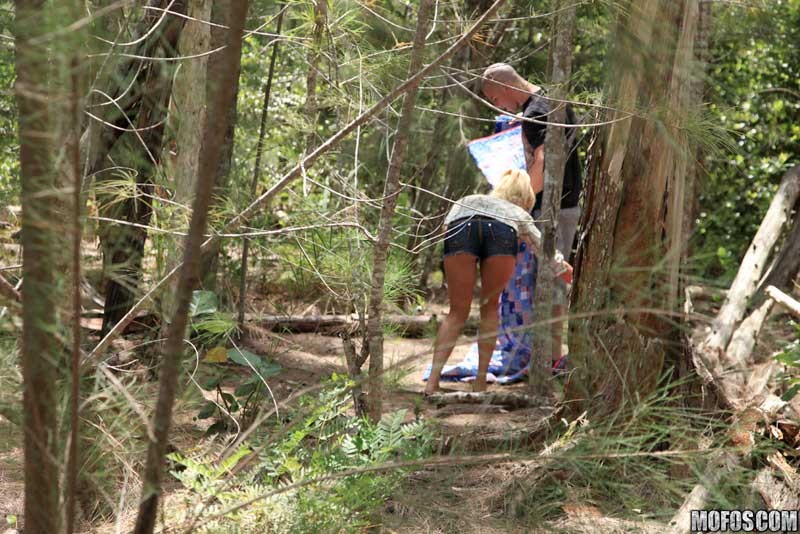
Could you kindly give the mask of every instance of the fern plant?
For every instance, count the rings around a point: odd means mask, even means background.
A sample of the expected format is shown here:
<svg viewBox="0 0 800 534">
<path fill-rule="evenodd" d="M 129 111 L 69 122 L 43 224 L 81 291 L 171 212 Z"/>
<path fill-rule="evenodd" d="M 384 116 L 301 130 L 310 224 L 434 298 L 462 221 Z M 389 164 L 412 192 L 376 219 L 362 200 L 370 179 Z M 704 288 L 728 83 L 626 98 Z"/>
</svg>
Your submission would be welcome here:
<svg viewBox="0 0 800 534">
<path fill-rule="evenodd" d="M 359 474 L 330 478 L 332 474 L 393 461 L 423 458 L 431 454 L 433 435 L 424 422 L 419 420 L 407 422 L 408 416 L 405 410 L 389 414 L 378 424 L 350 415 L 351 400 L 348 395 L 348 379 L 335 374 L 329 385 L 318 396 L 303 398 L 289 429 L 278 433 L 283 437 L 263 443 L 253 439 L 223 463 L 204 456 L 190 458 L 172 454 L 172 460 L 184 468 L 173 473 L 190 494 L 186 516 L 212 516 L 236 505 L 290 484 L 305 482 L 304 486 L 260 500 L 230 516 L 209 521 L 197 520 L 204 532 L 356 532 L 369 523 L 371 515 L 382 506 L 404 477 L 406 471 L 399 469 L 378 473 Z M 234 475 L 233 470 L 249 451 L 249 446 L 264 449 L 253 468 Z"/>
</svg>

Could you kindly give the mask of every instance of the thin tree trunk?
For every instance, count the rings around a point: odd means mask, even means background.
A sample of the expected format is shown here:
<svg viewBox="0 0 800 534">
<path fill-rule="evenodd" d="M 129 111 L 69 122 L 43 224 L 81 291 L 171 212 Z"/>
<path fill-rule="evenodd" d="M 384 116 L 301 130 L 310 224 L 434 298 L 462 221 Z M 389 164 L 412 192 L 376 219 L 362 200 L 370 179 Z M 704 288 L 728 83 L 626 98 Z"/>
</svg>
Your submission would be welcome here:
<svg viewBox="0 0 800 534">
<path fill-rule="evenodd" d="M 315 163 L 318 158 L 335 147 L 345 138 L 400 96 L 406 93 L 413 86 L 418 85 L 421 80 L 436 69 L 471 40 L 487 20 L 495 14 L 498 8 L 504 4 L 506 0 L 496 0 L 488 10 L 442 54 L 411 77 L 396 87 L 368 109 L 363 112 L 300 161 L 271 187 L 257 198 L 245 209 L 226 223 L 223 229 L 223 233 L 233 232 L 249 218 L 267 207 L 274 197 Z M 107 333 L 88 355 L 86 363 L 92 362 L 104 352 L 127 325 L 134 319 L 135 315 L 152 294 L 169 282 L 178 273 L 180 266 L 176 266 L 138 301 L 120 321 Z M 212 236 L 203 243 L 203 251 L 208 250 L 219 242 L 220 237 Z"/>
<path fill-rule="evenodd" d="M 307 119 L 310 127 L 306 140 L 306 153 L 310 152 L 316 147 L 318 137 L 316 133 L 318 112 L 317 91 L 319 66 L 322 53 L 323 36 L 327 23 L 328 0 L 315 0 L 314 6 L 315 21 L 310 54 L 308 60 L 309 64 L 306 81 L 307 92 L 305 106 Z"/>
<path fill-rule="evenodd" d="M 71 204 L 72 212 L 72 252 L 70 273 L 72 278 L 72 308 L 70 316 L 72 331 L 72 342 L 70 362 L 70 403 L 69 410 L 70 428 L 69 445 L 66 464 L 65 529 L 67 534 L 72 534 L 75 530 L 80 458 L 79 452 L 80 430 L 80 395 L 81 321 L 82 304 L 81 285 L 81 264 L 82 220 L 83 201 L 80 140 L 85 90 L 85 70 L 82 64 L 83 38 L 84 32 L 76 28 L 65 39 L 65 61 L 68 66 L 70 89 L 68 101 L 66 128 L 68 170 L 65 182 L 71 182 L 72 192 Z M 78 21 L 82 15 L 80 4 L 72 1 L 68 6 L 68 21 Z"/>
<path fill-rule="evenodd" d="M 212 202 L 212 210 L 222 205 L 225 199 L 230 193 L 229 185 L 234 145 L 234 132 L 237 121 L 238 111 L 239 78 L 241 70 L 241 58 L 237 58 L 234 67 L 236 71 L 235 78 L 236 82 L 229 109 L 229 117 L 226 122 L 227 126 L 222 142 L 221 154 L 216 174 Z M 200 282 L 203 288 L 210 291 L 216 291 L 217 279 L 221 246 L 220 240 L 202 251 Z M 211 21 L 224 27 L 212 26 L 211 31 L 211 48 L 216 49 L 224 45 L 231 10 L 230 5 L 231 0 L 216 0 L 212 7 Z M 213 75 L 208 79 L 212 83 L 216 83 L 213 73 L 220 68 L 218 64 L 223 58 L 218 54 L 213 54 L 208 63 L 209 71 Z"/>
<path fill-rule="evenodd" d="M 399 178 L 406 154 L 408 139 L 410 134 L 419 80 L 405 94 L 383 192 L 384 199 L 381 211 L 377 239 L 373 252 L 372 281 L 368 308 L 367 339 L 369 350 L 369 394 L 367 398 L 367 412 L 374 421 L 381 417 L 383 390 L 383 331 L 381 322 L 386 264 L 391 236 L 392 222 L 400 190 Z M 421 68 L 424 56 L 426 36 L 432 4 L 431 0 L 421 0 L 417 16 L 417 24 L 409 69 L 409 79 Z"/>
<path fill-rule="evenodd" d="M 225 121 L 231 117 L 227 108 L 235 91 L 236 65 L 241 54 L 242 37 L 248 4 L 246 0 L 232 0 L 227 47 L 220 53 L 224 58 L 216 75 L 217 84 L 204 139 L 206 148 L 202 156 L 190 227 L 186 240 L 185 252 L 178 285 L 177 307 L 165 346 L 159 381 L 159 394 L 153 419 L 154 439 L 150 441 L 143 481 L 142 495 L 134 533 L 139 534 L 150 534 L 154 529 L 164 467 L 164 457 L 166 452 L 178 377 L 179 364 L 183 354 L 183 341 L 188 321 L 188 314 L 193 282 L 198 273 L 201 247 L 206 226 L 214 179 L 221 152 L 221 139 L 225 131 Z"/>
<path fill-rule="evenodd" d="M 687 179 L 693 181 L 696 169 L 694 162 L 695 152 L 683 136 L 675 135 L 675 141 L 679 150 L 665 150 L 664 162 L 671 167 L 672 172 L 668 174 L 669 197 L 667 231 L 669 292 L 667 305 L 671 312 L 678 307 L 678 298 L 682 290 L 679 279 L 681 265 L 685 264 L 686 243 L 690 234 L 685 233 L 686 210 L 688 197 L 686 193 L 695 191 L 695 184 L 687 185 Z M 695 58 L 694 46 L 698 43 L 697 34 L 699 19 L 698 0 L 684 0 L 680 34 L 678 39 L 672 71 L 672 78 L 669 92 L 668 121 L 672 124 L 684 124 L 692 103 L 693 97 L 698 89 L 696 80 L 703 80 L 701 73 L 694 68 Z"/>
<path fill-rule="evenodd" d="M 698 0 L 697 28 L 694 41 L 694 58 L 695 66 L 691 82 L 689 100 L 697 105 L 704 101 L 703 97 L 705 92 L 705 73 L 709 59 L 709 38 L 712 26 L 711 5 L 711 0 Z M 683 216 L 682 233 L 684 237 L 681 251 L 682 263 L 686 264 L 691 257 L 690 238 L 693 232 L 699 207 L 697 188 L 699 169 L 697 162 L 703 155 L 696 149 L 691 151 L 695 161 L 690 163 L 687 169 L 683 207 Z"/>
<path fill-rule="evenodd" d="M 272 52 L 266 81 L 263 87 L 263 100 L 256 154 L 250 192 L 252 197 L 256 194 L 261 172 L 261 160 L 262 156 L 271 89 L 278 49 L 278 42 L 276 37 L 272 45 Z M 244 326 L 247 285 L 247 274 L 249 250 L 249 239 L 244 237 L 241 261 L 238 320 L 240 328 Z M 285 8 L 284 6 L 279 12 L 276 25 L 276 35 L 280 36 Z"/>
<path fill-rule="evenodd" d="M 48 20 L 52 15 L 42 0 L 17 0 L 15 29 L 16 79 L 15 85 L 19 122 L 22 219 L 21 241 L 23 248 L 22 336 L 23 412 L 25 495 L 24 514 L 26 531 L 36 533 L 58 533 L 60 523 L 59 500 L 58 441 L 56 382 L 63 352 L 57 338 L 59 330 L 57 311 L 61 306 L 63 292 L 57 278 L 56 267 L 59 263 L 61 230 L 55 222 L 61 215 L 56 207 L 60 201 L 56 179 L 53 150 L 56 141 L 48 108 L 54 100 L 48 85 L 52 72 L 48 63 L 47 34 L 54 29 Z"/>
<path fill-rule="evenodd" d="M 572 47 L 575 24 L 575 8 L 572 0 L 554 0 L 553 5 L 553 41 L 551 55 L 552 67 L 551 82 L 553 86 L 545 142 L 544 182 L 542 204 L 542 251 L 539 259 L 534 306 L 537 326 L 533 340 L 532 355 L 529 375 L 531 394 L 540 394 L 548 388 L 551 371 L 551 359 L 554 352 L 552 333 L 553 327 L 548 320 L 553 316 L 553 311 L 556 282 L 554 268 L 556 248 L 556 239 L 566 161 L 568 148 L 564 128 L 552 125 L 566 123 L 566 103 L 569 81 L 572 70 Z M 563 251 L 568 257 L 569 251 Z"/>
</svg>

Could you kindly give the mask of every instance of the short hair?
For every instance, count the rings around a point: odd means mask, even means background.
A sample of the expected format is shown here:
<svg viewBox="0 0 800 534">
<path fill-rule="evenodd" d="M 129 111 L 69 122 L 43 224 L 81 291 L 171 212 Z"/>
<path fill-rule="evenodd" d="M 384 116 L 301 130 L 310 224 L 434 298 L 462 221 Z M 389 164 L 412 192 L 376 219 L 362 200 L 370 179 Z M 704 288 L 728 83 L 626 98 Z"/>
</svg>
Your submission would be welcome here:
<svg viewBox="0 0 800 534">
<path fill-rule="evenodd" d="M 523 77 L 521 77 L 511 65 L 504 63 L 495 63 L 486 68 L 483 73 L 481 83 L 482 90 L 484 91 L 489 82 L 493 82 L 502 87 L 510 86 L 518 89 L 525 90 L 528 83 Z"/>
<path fill-rule="evenodd" d="M 535 194 L 531 185 L 530 177 L 526 171 L 519 169 L 507 169 L 501 176 L 495 188 L 491 191 L 490 195 L 494 197 L 500 198 L 515 204 L 527 211 L 531 210 L 535 203 Z"/>
</svg>

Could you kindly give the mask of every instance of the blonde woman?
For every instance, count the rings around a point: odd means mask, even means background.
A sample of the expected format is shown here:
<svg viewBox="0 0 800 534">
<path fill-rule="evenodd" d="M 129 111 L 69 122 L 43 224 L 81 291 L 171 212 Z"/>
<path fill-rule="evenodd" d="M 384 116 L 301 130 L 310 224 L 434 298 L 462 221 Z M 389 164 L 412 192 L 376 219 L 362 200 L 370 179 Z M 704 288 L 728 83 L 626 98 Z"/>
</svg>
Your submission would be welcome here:
<svg viewBox="0 0 800 534">
<path fill-rule="evenodd" d="M 473 387 L 474 391 L 485 391 L 487 369 L 495 346 L 498 329 L 498 298 L 514 271 L 519 239 L 525 241 L 535 252 L 541 249 L 541 237 L 529 212 L 535 203 L 535 195 L 528 175 L 525 171 L 513 169 L 505 172 L 490 195 L 470 195 L 456 201 L 445 219 L 447 228 L 444 246 L 444 269 L 448 287 L 449 313 L 439 328 L 435 342 L 432 365 L 425 392 L 426 396 L 438 391 L 441 372 L 448 359 L 469 315 L 479 264 L 481 280 L 480 307 L 479 356 L 478 373 Z"/>
</svg>

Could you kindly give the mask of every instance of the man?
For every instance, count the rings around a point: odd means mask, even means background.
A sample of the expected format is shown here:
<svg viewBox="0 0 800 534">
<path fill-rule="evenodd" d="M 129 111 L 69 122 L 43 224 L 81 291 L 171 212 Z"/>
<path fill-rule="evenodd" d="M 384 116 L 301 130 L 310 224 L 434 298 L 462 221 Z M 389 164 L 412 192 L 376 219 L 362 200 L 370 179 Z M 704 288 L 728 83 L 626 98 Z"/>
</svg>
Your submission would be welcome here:
<svg viewBox="0 0 800 534">
<path fill-rule="evenodd" d="M 498 63 L 490 66 L 484 71 L 482 79 L 482 92 L 495 106 L 512 113 L 522 112 L 523 119 L 533 119 L 539 122 L 523 121 L 522 136 L 528 173 L 537 198 L 532 215 L 537 219 L 541 218 L 542 193 L 544 182 L 544 143 L 546 132 L 546 122 L 553 106 L 561 103 L 548 101 L 540 87 L 525 80 L 508 64 Z M 577 129 L 571 128 L 565 133 L 569 143 L 569 154 L 565 166 L 560 211 L 557 223 L 556 248 L 569 260 L 580 214 L 579 201 L 582 185 L 581 171 L 575 143 Z M 563 367 L 561 337 L 562 325 L 554 322 L 552 335 L 554 348 L 553 360 L 556 367 Z M 554 317 L 563 316 L 566 303 L 566 287 L 557 282 L 557 296 L 554 311 Z M 578 124 L 571 106 L 566 106 L 566 124 Z"/>
</svg>

